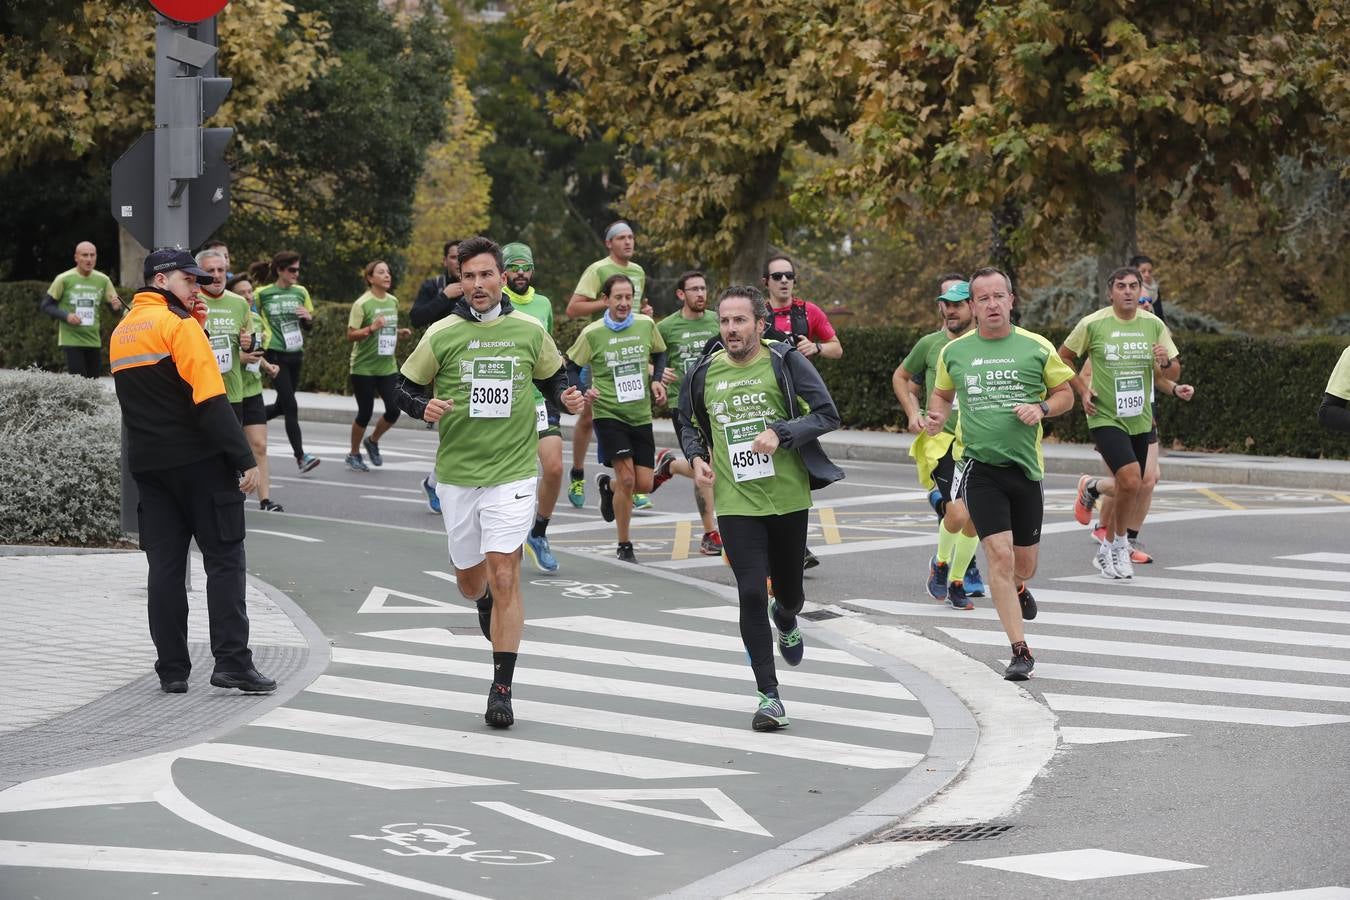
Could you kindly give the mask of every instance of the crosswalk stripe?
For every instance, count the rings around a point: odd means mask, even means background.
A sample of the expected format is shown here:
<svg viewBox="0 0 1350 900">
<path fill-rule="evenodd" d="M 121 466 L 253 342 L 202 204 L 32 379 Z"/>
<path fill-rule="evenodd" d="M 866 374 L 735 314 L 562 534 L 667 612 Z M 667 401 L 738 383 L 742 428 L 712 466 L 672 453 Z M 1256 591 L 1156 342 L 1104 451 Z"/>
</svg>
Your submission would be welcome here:
<svg viewBox="0 0 1350 900">
<path fill-rule="evenodd" d="M 1062 743 L 1076 745 L 1178 737 L 1185 737 L 1185 734 L 1125 729 L 1068 726 L 1060 726 L 1059 730 Z M 1036 674 L 1040 674 L 1039 667 Z"/>
<path fill-rule="evenodd" d="M 745 665 L 593 647 L 525 640 L 518 649 L 521 654 L 619 666 L 626 668 L 731 679 L 736 683 L 743 683 L 749 672 Z M 897 682 L 877 681 L 812 673 L 784 666 L 778 670 L 779 681 L 786 687 L 913 701 L 914 695 Z M 485 645 L 481 636 L 457 635 L 443 629 L 422 628 L 366 632 L 361 636 L 436 646 L 482 651 Z"/>
<path fill-rule="evenodd" d="M 282 707 L 271 711 L 252 723 L 251 727 L 269 728 L 481 756 L 493 759 L 506 759 L 645 780 L 751 774 L 743 770 L 708 766 L 509 737 L 504 737 Z"/>
<path fill-rule="evenodd" d="M 472 776 L 428 768 L 302 752 L 227 743 L 198 744 L 181 752 L 180 757 L 318 778 L 391 790 L 427 789 L 453 787 L 510 785 L 514 782 Z"/>
<path fill-rule="evenodd" d="M 1131 589 L 1140 587 L 1153 589 L 1252 596 L 1269 598 L 1276 593 L 1274 586 L 1227 582 L 1179 579 L 1141 575 L 1137 574 L 1130 581 L 1102 579 L 1099 575 L 1087 575 L 1063 577 L 1054 580 L 1061 581 L 1093 584 L 1102 587 Z M 1299 587 L 1296 595 L 1303 600 L 1322 600 L 1334 602 L 1350 602 L 1350 592 Z"/>
<path fill-rule="evenodd" d="M 1037 663 L 1034 675 L 1039 679 L 1154 687 L 1177 690 L 1259 696 L 1315 701 L 1350 702 L 1350 687 L 1218 677 L 1146 670 L 1122 669 L 1052 663 Z"/>
<path fill-rule="evenodd" d="M 527 664 L 516 667 L 513 683 L 612 696 L 641 696 L 658 702 L 716 710 L 737 709 L 745 703 L 746 695 L 662 684 L 596 676 L 559 670 L 542 669 Z M 932 735 L 932 721 L 925 716 L 916 716 L 803 702 L 794 699 L 791 703 L 791 718 L 898 733 Z M 478 678 L 485 677 L 488 663 L 426 656 L 335 647 L 331 652 L 334 663 Z"/>
<path fill-rule="evenodd" d="M 743 655 L 746 649 L 740 637 L 701 631 L 582 615 L 528 620 L 529 627 L 555 629 L 635 641 L 662 643 L 685 647 L 720 650 Z M 869 668 L 867 663 L 844 651 L 812 646 L 808 651 L 813 661 Z"/>
<path fill-rule="evenodd" d="M 1252 577 L 1265 577 L 1282 579 L 1327 582 L 1345 585 L 1350 574 L 1342 571 L 1305 569 L 1294 566 L 1274 566 L 1222 563 L 1205 563 L 1168 567 L 1168 571 L 1178 571 Z M 1301 587 L 1285 587 L 1290 594 L 1301 594 L 1303 590 Z"/>
<path fill-rule="evenodd" d="M 351 885 L 356 883 L 262 856 L 247 854 L 8 840 L 0 840 L 0 866 L 6 866 L 186 876 L 197 878 L 236 878 Z"/>
<path fill-rule="evenodd" d="M 474 801 L 475 805 L 492 810 L 527 824 L 535 826 L 556 834 L 626 855 L 637 857 L 662 856 L 660 852 L 607 837 L 521 808 L 508 803 L 497 801 Z"/>
<path fill-rule="evenodd" d="M 1044 693 L 1043 698 L 1052 709 L 1061 712 L 1074 712 L 1219 722 L 1284 727 L 1297 727 L 1350 722 L 1350 716 L 1343 716 L 1287 710 L 1247 708 L 1121 698 Z"/>
<path fill-rule="evenodd" d="M 1270 629 L 1199 622 L 1045 611 L 1037 620 L 1037 625 L 1092 628 L 1279 644 L 1307 647 L 1350 649 L 1350 634 L 1333 634 L 1287 629 Z M 997 611 L 987 608 L 959 611 L 934 605 L 880 600 L 854 599 L 849 601 L 852 605 L 903 615 L 969 620 L 998 621 Z"/>
<path fill-rule="evenodd" d="M 722 747 L 755 753 L 872 769 L 892 769 L 912 767 L 923 757 L 919 754 L 884 748 L 794 736 L 778 736 L 767 742 L 762 736 L 747 730 L 514 698 L 514 710 L 522 719 L 565 727 L 714 747 Z M 308 692 L 351 698 L 476 713 L 484 705 L 481 695 L 384 682 L 329 676 L 322 676 L 307 688 Z"/>
<path fill-rule="evenodd" d="M 1032 635 L 1029 639 L 1033 652 L 1040 649 L 1111 656 L 1207 664 L 1226 665 L 1304 673 L 1350 675 L 1350 661 L 1273 653 L 1221 650 L 1194 647 L 1060 637 L 1049 635 Z M 939 630 L 964 643 L 1008 648 L 1007 636 L 1000 631 L 983 631 L 971 629 L 939 627 Z"/>
<path fill-rule="evenodd" d="M 1106 596 L 1070 591 L 1047 590 L 1036 586 L 1034 593 L 1039 604 L 1067 603 L 1079 606 L 1103 607 L 1120 610 L 1145 609 L 1256 618 L 1280 619 L 1303 622 L 1350 624 L 1350 610 L 1314 608 L 1305 606 L 1285 607 L 1250 603 L 1209 601 L 1136 595 L 1132 591 L 1127 597 L 1114 593 Z"/>
<path fill-rule="evenodd" d="M 1313 553 L 1300 554 L 1277 557 L 1281 559 L 1318 563 L 1345 564 L 1350 566 L 1350 554 L 1330 552 L 1315 552 Z"/>
</svg>

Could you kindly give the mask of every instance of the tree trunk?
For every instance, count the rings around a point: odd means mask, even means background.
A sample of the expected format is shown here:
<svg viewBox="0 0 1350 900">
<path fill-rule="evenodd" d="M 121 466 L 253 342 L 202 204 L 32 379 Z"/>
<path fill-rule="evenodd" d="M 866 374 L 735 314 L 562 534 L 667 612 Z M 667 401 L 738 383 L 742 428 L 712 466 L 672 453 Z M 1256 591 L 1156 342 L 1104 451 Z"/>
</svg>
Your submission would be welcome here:
<svg viewBox="0 0 1350 900">
<path fill-rule="evenodd" d="M 1007 274 L 1015 294 L 1017 288 L 1019 259 L 1011 245 L 1012 234 L 1022 225 L 1022 210 L 1020 202 L 1016 198 L 1006 197 L 991 213 L 991 248 L 990 253 L 993 264 Z"/>
<path fill-rule="evenodd" d="M 1099 177 L 1096 194 L 1099 210 L 1096 263 L 1097 275 L 1095 287 L 1099 297 L 1105 296 L 1107 289 L 1107 279 L 1111 272 L 1127 264 L 1130 257 L 1137 253 L 1137 219 L 1136 215 L 1137 197 L 1133 154 L 1127 154 L 1122 172 Z"/>
<path fill-rule="evenodd" d="M 730 283 L 761 286 L 763 267 L 768 255 L 770 221 L 778 199 L 782 152 L 781 148 L 753 160 L 742 187 L 740 204 L 748 219 L 736 241 L 729 269 Z"/>
</svg>

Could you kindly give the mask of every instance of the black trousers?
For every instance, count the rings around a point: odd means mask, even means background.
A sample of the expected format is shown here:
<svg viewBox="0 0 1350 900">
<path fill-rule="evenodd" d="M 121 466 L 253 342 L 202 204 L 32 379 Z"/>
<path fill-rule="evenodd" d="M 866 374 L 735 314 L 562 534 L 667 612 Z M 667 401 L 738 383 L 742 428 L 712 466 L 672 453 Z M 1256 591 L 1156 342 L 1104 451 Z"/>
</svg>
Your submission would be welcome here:
<svg viewBox="0 0 1350 900">
<path fill-rule="evenodd" d="M 769 623 L 767 578 L 772 578 L 776 602 L 784 620 L 796 616 L 804 604 L 803 567 L 808 521 L 808 510 L 788 514 L 764 516 L 718 515 L 718 524 L 726 555 L 736 578 L 739 597 L 739 626 L 759 692 L 777 688 L 772 632 Z"/>
<path fill-rule="evenodd" d="M 89 378 L 95 378 L 99 377 L 101 366 L 101 347 L 84 347 L 66 346 L 61 348 L 65 357 L 68 373 Z"/>
<path fill-rule="evenodd" d="M 217 672 L 239 672 L 253 667 L 249 641 L 249 624 L 245 607 L 244 494 L 238 490 L 238 479 L 223 457 L 215 457 L 195 464 L 134 474 L 140 497 L 138 508 L 141 546 L 148 560 L 148 614 L 151 636 L 157 651 L 156 671 L 162 680 L 185 680 L 191 668 L 187 637 L 188 607 L 185 583 L 189 538 L 195 538 L 204 559 L 211 646 Z"/>
<path fill-rule="evenodd" d="M 303 442 L 298 415 L 298 405 L 294 395 L 298 388 L 304 355 L 303 351 L 291 352 L 268 350 L 263 354 L 267 360 L 281 368 L 273 380 L 273 386 L 276 392 L 276 401 L 265 408 L 268 421 L 279 416 L 284 416 L 286 433 L 294 455 L 298 459 L 304 456 Z"/>
</svg>

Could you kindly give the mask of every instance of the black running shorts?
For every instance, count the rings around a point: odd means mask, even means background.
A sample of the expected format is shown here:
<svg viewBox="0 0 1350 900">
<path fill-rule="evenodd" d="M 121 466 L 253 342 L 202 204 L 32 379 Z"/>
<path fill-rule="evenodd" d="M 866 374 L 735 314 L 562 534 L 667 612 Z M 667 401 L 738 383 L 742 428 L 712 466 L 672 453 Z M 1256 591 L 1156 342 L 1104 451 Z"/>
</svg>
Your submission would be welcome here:
<svg viewBox="0 0 1350 900">
<path fill-rule="evenodd" d="M 266 410 L 262 393 L 249 397 L 245 397 L 239 405 L 241 412 L 240 418 L 242 426 L 259 425 L 266 425 L 267 421 Z"/>
<path fill-rule="evenodd" d="M 1090 434 L 1096 448 L 1113 475 L 1123 468 L 1131 464 L 1138 464 L 1142 476 L 1146 464 L 1150 433 L 1130 435 L 1120 428 L 1113 426 L 1101 426 L 1090 429 Z"/>
<path fill-rule="evenodd" d="M 1033 546 L 1039 543 L 1043 516 L 1043 490 L 1041 482 L 1030 480 L 1019 466 L 995 466 L 968 459 L 958 466 L 954 487 L 958 497 L 964 500 L 979 537 L 983 538 L 1011 530 L 1014 546 Z"/>
<path fill-rule="evenodd" d="M 594 430 L 596 435 L 601 464 L 612 467 L 616 459 L 631 459 L 635 466 L 652 469 L 655 462 L 655 442 L 651 423 L 635 426 L 618 419 L 596 417 L 594 421 Z"/>
</svg>

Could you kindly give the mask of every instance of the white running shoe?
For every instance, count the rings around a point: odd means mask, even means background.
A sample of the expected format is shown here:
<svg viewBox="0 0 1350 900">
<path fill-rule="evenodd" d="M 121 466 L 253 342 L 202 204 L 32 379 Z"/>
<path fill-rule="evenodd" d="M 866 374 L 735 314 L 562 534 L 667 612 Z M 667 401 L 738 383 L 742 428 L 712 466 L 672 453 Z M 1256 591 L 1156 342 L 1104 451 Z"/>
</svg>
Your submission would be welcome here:
<svg viewBox="0 0 1350 900">
<path fill-rule="evenodd" d="M 1131 560 L 1131 547 L 1126 543 L 1122 545 L 1113 545 L 1111 549 L 1111 556 L 1118 579 L 1131 580 L 1133 576 L 1133 564 Z"/>
<path fill-rule="evenodd" d="M 1120 578 L 1116 568 L 1114 555 L 1109 544 L 1100 544 L 1097 552 L 1093 559 L 1093 565 L 1103 578 L 1111 580 Z"/>
</svg>

